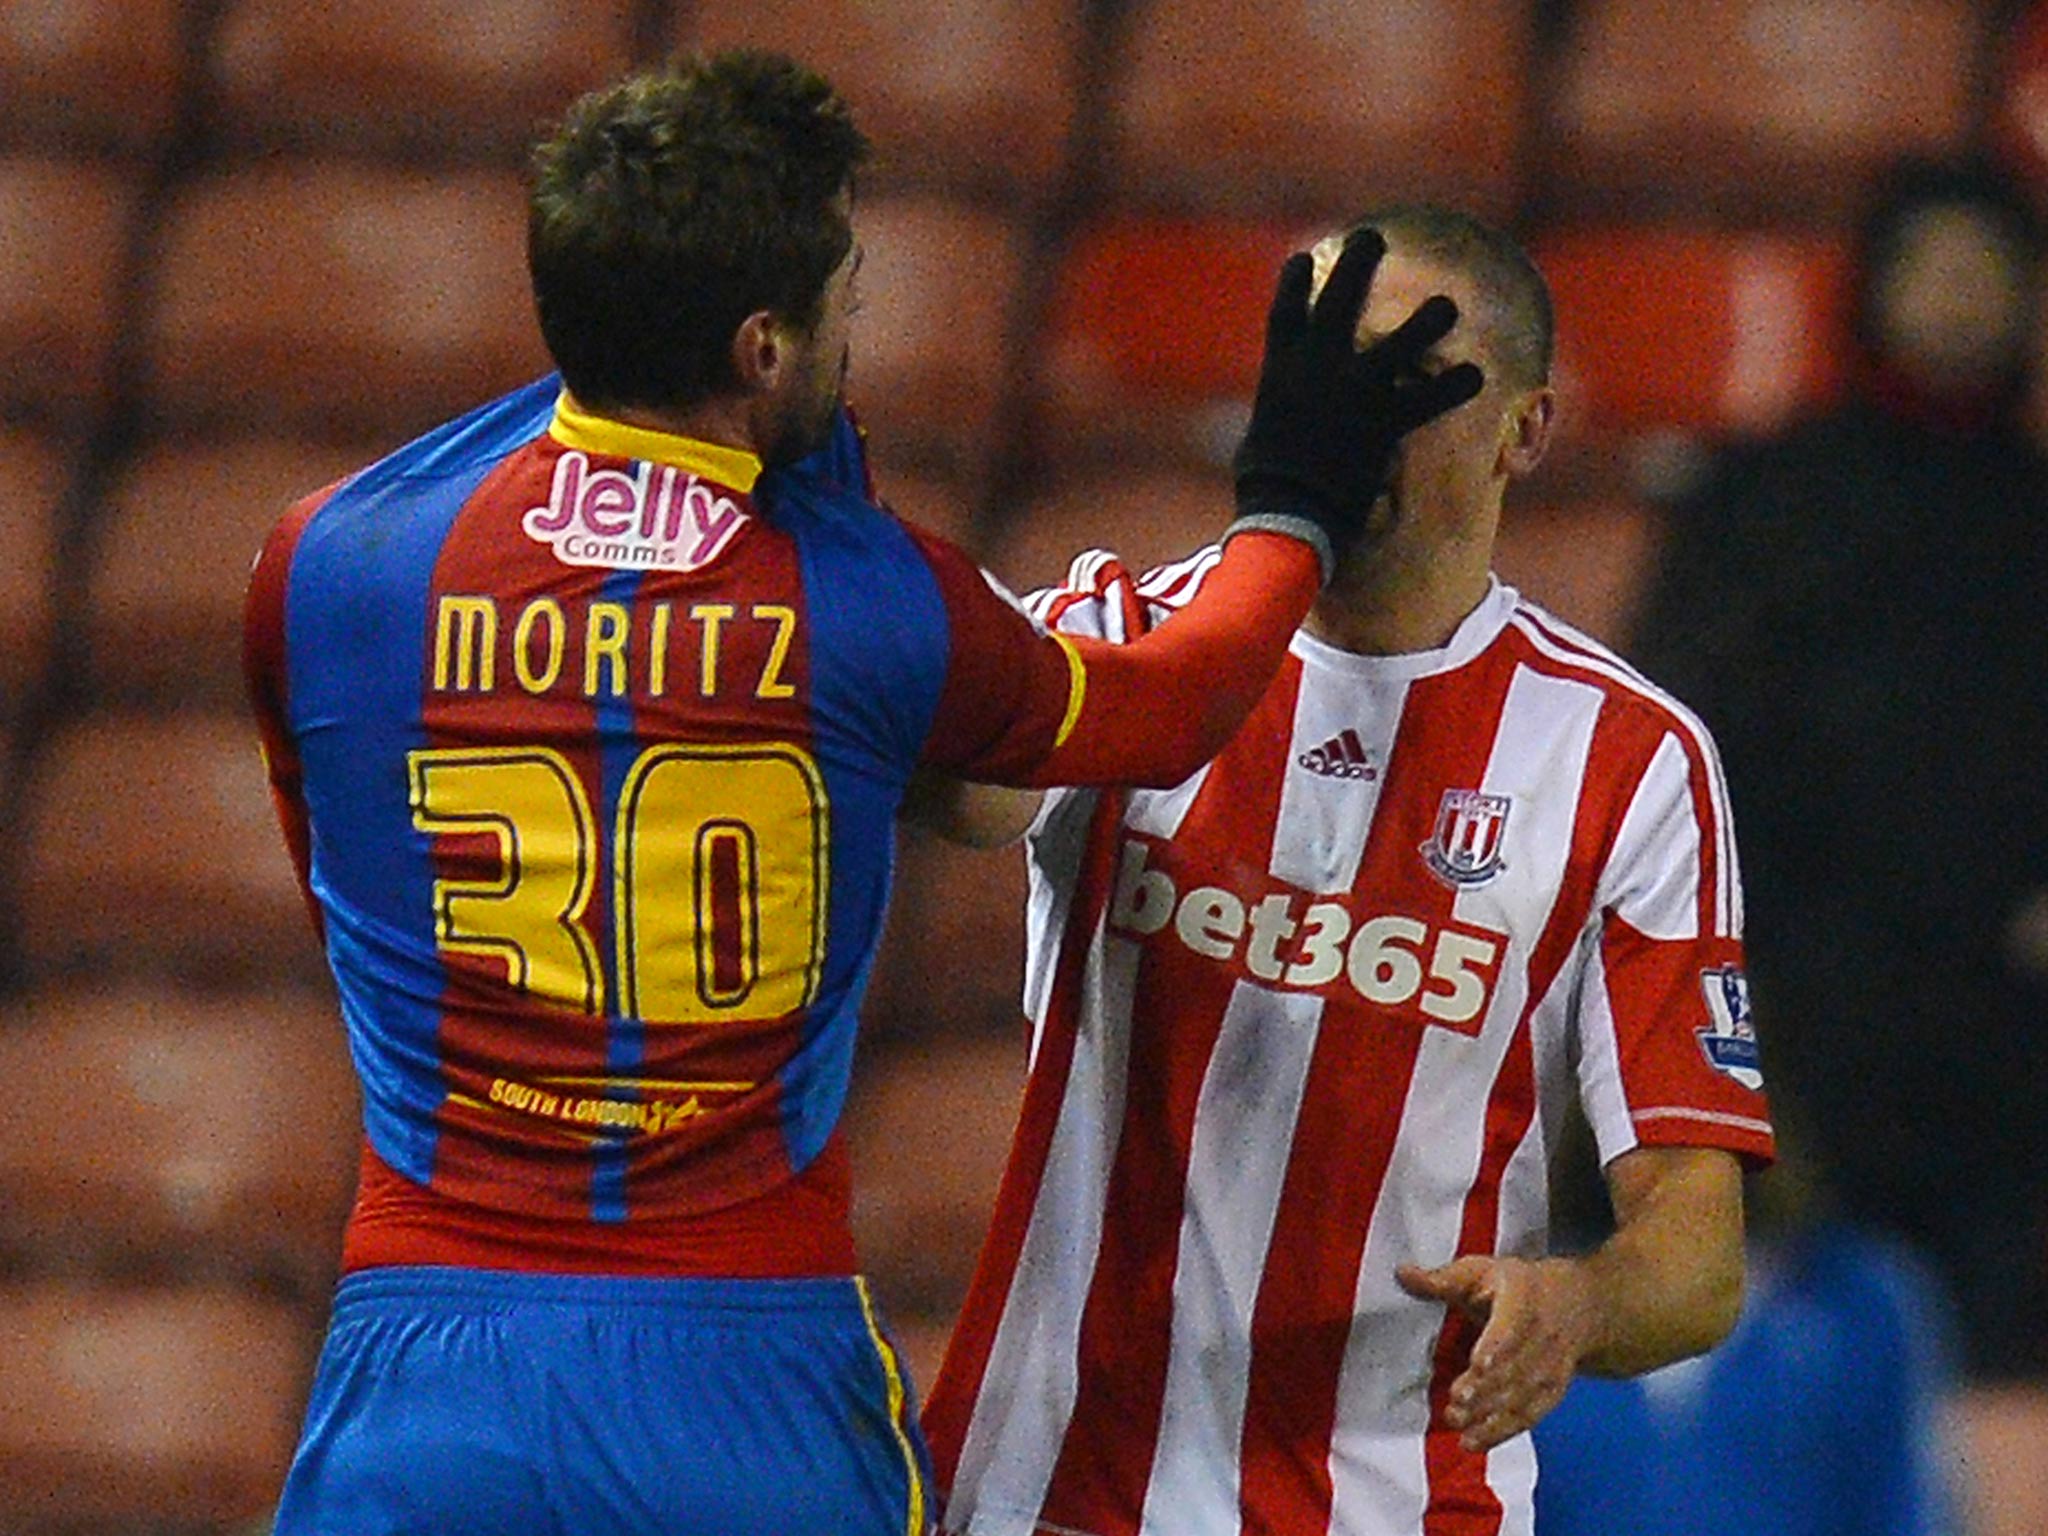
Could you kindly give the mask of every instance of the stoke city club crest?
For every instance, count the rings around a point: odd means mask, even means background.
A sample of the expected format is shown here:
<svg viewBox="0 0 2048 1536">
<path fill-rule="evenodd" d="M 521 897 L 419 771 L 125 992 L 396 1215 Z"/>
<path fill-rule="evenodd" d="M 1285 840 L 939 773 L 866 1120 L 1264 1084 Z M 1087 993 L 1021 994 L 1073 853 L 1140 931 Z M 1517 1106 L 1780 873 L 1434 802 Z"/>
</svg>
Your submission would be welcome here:
<svg viewBox="0 0 2048 1536">
<path fill-rule="evenodd" d="M 1419 849 L 1432 873 L 1457 890 L 1477 886 L 1493 879 L 1505 867 L 1502 856 L 1505 825 L 1511 808 L 1511 797 L 1453 788 L 1442 795 L 1432 838 Z"/>
</svg>

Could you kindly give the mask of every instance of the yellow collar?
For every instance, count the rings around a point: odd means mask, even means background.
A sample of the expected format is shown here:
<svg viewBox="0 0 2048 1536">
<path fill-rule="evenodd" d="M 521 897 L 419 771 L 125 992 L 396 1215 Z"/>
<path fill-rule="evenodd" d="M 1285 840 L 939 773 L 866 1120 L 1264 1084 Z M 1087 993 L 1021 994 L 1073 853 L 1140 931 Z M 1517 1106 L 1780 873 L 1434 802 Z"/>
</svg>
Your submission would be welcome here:
<svg viewBox="0 0 2048 1536">
<path fill-rule="evenodd" d="M 575 403 L 565 389 L 558 397 L 549 434 L 566 447 L 593 454 L 674 465 L 690 473 L 750 495 L 763 467 L 753 452 L 628 424 L 594 414 Z"/>
</svg>

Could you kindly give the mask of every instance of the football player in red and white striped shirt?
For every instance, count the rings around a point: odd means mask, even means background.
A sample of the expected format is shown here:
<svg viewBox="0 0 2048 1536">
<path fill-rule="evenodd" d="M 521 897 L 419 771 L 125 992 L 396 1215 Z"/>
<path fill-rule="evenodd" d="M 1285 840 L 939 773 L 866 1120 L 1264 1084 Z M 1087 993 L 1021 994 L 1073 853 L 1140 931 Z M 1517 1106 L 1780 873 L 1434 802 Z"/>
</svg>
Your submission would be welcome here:
<svg viewBox="0 0 2048 1536">
<path fill-rule="evenodd" d="M 1713 744 L 1695 717 L 1618 658 L 1496 581 L 1488 571 L 1504 489 L 1540 459 L 1552 424 L 1550 307 L 1542 280 L 1513 242 L 1457 213 L 1407 207 L 1371 219 L 1389 242 L 1361 327 L 1376 334 L 1430 293 L 1449 293 L 1466 319 L 1433 361 L 1482 365 L 1482 396 L 1407 438 L 1374 522 L 1293 642 L 1288 663 L 1234 741 L 1193 778 L 1162 790 L 1058 792 L 1032 822 L 1027 1008 L 1034 1027 L 1031 1079 L 990 1238 L 925 1418 L 953 1531 L 983 1536 L 1229 1533 L 1461 1536 L 1530 1532 L 1535 1459 L 1527 1433 L 1578 1371 L 1628 1375 L 1710 1347 L 1733 1323 L 1742 1289 L 1741 1170 L 1773 1150 L 1742 974 L 1740 886 L 1725 789 Z M 1035 610 L 1054 629 L 1122 641 L 1172 618 L 1214 567 L 1213 549 L 1135 581 L 1105 555 L 1084 556 Z M 1548 1154 L 1573 1097 L 1594 1129 L 1619 1222 L 1614 1239 L 1583 1258 L 1546 1258 Z M 955 830 L 986 834 L 1019 804 L 969 795 Z"/>
</svg>

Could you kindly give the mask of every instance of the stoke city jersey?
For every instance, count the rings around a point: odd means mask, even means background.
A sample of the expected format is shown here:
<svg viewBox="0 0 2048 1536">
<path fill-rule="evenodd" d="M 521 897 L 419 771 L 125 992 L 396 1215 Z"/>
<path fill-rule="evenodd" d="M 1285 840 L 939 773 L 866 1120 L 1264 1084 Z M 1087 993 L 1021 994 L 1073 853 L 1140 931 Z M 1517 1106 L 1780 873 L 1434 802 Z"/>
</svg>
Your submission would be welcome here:
<svg viewBox="0 0 2048 1536">
<path fill-rule="evenodd" d="M 989 1535 L 1267 1532 L 1451 1536 L 1530 1531 L 1534 1460 L 1526 1435 L 1485 1454 L 1464 1451 L 1443 1412 L 1476 1331 L 1396 1285 L 1396 1264 L 1440 1265 L 1461 1254 L 1541 1255 L 1547 1242 L 1547 1158 L 1569 1098 L 1583 1105 L 1606 1161 L 1642 1145 L 1700 1145 L 1767 1159 L 1773 1146 L 1742 974 L 1740 883 L 1719 762 L 1698 721 L 1613 655 L 1496 582 L 1443 648 L 1419 655 L 1359 656 L 1297 633 L 1287 662 L 1241 731 L 1207 767 L 1167 790 L 1054 795 L 1032 831 L 1027 1007 L 1035 1032 L 1024 1110 L 991 1233 L 926 1417 L 952 1531 Z M 1120 641 L 1173 616 L 1214 565 L 1212 550 L 1135 582 L 1099 553 L 1076 562 L 1068 587 L 1031 600 L 1051 624 Z"/>
<path fill-rule="evenodd" d="M 548 379 L 468 415 L 291 510 L 268 542 L 252 581 L 246 639 L 251 680 L 280 809 L 320 924 L 363 1093 L 367 1150 L 345 1263 L 435 1262 L 613 1272 L 834 1273 L 851 1269 L 843 1150 L 835 1132 L 889 883 L 894 817 L 907 776 L 922 763 L 973 773 L 1041 757 L 1073 721 L 1081 669 L 961 554 L 873 505 L 857 432 L 842 412 L 830 444 L 800 464 L 766 471 L 750 454 L 592 416 Z"/>
</svg>

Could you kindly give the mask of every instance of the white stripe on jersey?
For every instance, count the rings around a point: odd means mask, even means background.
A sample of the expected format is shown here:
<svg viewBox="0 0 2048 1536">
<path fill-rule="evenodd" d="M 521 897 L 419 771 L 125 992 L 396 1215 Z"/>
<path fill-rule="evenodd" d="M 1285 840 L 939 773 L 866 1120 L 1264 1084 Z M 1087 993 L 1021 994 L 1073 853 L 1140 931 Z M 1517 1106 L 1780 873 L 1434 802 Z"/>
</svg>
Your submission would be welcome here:
<svg viewBox="0 0 2048 1536">
<path fill-rule="evenodd" d="M 1269 873 L 1314 894 L 1351 891 L 1389 766 L 1409 685 L 1405 679 L 1388 681 L 1330 674 L 1327 668 L 1305 663 L 1293 721 L 1293 737 L 1273 840 Z M 1357 729 L 1376 773 L 1365 779 L 1340 778 L 1300 770 L 1300 755 L 1348 728 Z"/>
<path fill-rule="evenodd" d="M 1770 1122 L 1757 1118 L 1677 1106 L 1654 1106 L 1634 1111 L 1632 1118 L 1639 1123 L 1672 1120 L 1689 1121 L 1722 1126 L 1769 1135 L 1772 1129 Z"/>
<path fill-rule="evenodd" d="M 1657 686 L 1618 655 L 1525 599 L 1519 603 L 1511 623 L 1540 651 L 1558 661 L 1593 672 L 1650 701 L 1669 713 L 1690 737 L 1706 768 L 1716 843 L 1716 933 L 1720 936 L 1741 936 L 1740 886 L 1727 788 L 1717 752 L 1703 723 L 1687 706 Z"/>
<path fill-rule="evenodd" d="M 1307 993 L 1278 997 L 1242 981 L 1234 989 L 1201 1088 L 1194 1126 L 1177 1258 L 1165 1396 L 1173 1408 L 1162 1420 L 1145 1501 L 1141 1536 L 1180 1536 L 1189 1531 L 1224 1533 L 1238 1530 L 1240 1450 L 1252 1352 L 1252 1320 L 1323 1008 L 1323 1000 Z"/>
<path fill-rule="evenodd" d="M 1650 938 L 1688 941 L 1699 936 L 1699 891 L 1691 873 L 1699 868 L 1700 834 L 1690 790 L 1691 763 L 1675 732 L 1665 734 L 1626 811 L 1614 845 L 1614 863 L 1621 864 L 1638 845 L 1658 848 L 1663 878 L 1650 889 L 1623 893 L 1602 888 L 1601 901 L 1615 904 L 1623 919 Z"/>
<path fill-rule="evenodd" d="M 1453 910 L 1460 920 L 1528 934 L 1531 942 L 1507 945 L 1484 1030 L 1476 1039 L 1444 1031 L 1428 1031 L 1408 1089 L 1393 1154 L 1365 1246 L 1338 1398 L 1339 1435 L 1332 1444 L 1332 1533 L 1372 1533 L 1418 1529 L 1430 1488 L 1422 1451 L 1434 1350 L 1445 1319 L 1443 1306 L 1414 1301 L 1393 1280 L 1396 1263 L 1410 1261 L 1431 1266 L 1451 1261 L 1457 1251 L 1467 1194 L 1477 1181 L 1484 1145 L 1488 1100 L 1528 998 L 1533 937 L 1542 933 L 1564 876 L 1596 722 L 1604 700 L 1598 688 L 1548 676 L 1518 667 L 1501 710 L 1481 792 L 1513 795 L 1517 856 L 1492 883 L 1461 893 Z M 1515 1192 L 1537 1198 L 1537 1211 L 1511 1211 L 1503 1189 L 1499 1222 L 1521 1232 L 1541 1225 L 1546 1191 L 1517 1184 Z M 1535 1119 L 1528 1140 L 1541 1140 Z"/>
<path fill-rule="evenodd" d="M 1079 1034 L 1045 1169 L 965 1439 L 947 1519 L 949 1527 L 1000 1536 L 1027 1536 L 1042 1505 L 1077 1393 L 1076 1360 L 1082 1317 L 1100 1247 L 1107 1188 L 1122 1130 L 1127 1079 L 1129 1030 L 1084 1030 Z M 1086 962 L 1080 1007 L 1083 1018 L 1129 1020 L 1139 949 L 1131 941 L 1097 932 Z"/>
</svg>

